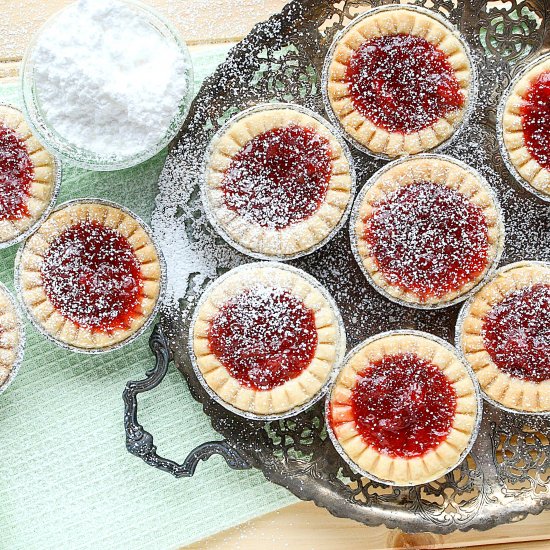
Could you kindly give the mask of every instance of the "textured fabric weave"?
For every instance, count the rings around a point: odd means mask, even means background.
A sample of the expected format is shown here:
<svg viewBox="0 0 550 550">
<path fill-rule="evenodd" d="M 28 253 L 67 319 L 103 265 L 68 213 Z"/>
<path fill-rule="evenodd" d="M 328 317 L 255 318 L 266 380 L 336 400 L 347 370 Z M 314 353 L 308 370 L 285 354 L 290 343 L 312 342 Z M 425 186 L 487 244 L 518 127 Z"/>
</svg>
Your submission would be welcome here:
<svg viewBox="0 0 550 550">
<path fill-rule="evenodd" d="M 268 483 L 258 471 L 234 472 L 217 456 L 200 465 L 194 478 L 178 480 L 149 466 L 126 452 L 124 445 L 122 391 L 127 380 L 141 379 L 153 360 L 147 344 L 149 333 L 125 349 L 98 357 L 89 357 L 65 351 L 48 342 L 27 324 L 27 342 L 24 362 L 15 381 L 0 398 L 0 550 L 92 549 L 96 550 L 120 548 L 165 550 L 182 546 L 295 501 L 285 490 Z M 219 439 L 200 407 L 191 397 L 181 375 L 173 367 L 160 387 L 140 398 L 140 422 L 153 433 L 160 452 L 167 457 L 180 460 L 193 448 L 204 441 Z M 59 203 L 76 197 L 99 197 L 122 203 L 149 222 L 154 203 L 156 184 L 165 156 L 165 152 L 133 169 L 111 173 L 95 173 L 65 166 Z M 197 52 L 194 56 L 196 88 L 225 56 L 228 46 L 217 46 Z M 16 246 L 0 252 L 0 279 L 13 291 L 13 266 Z M 20 105 L 16 84 L 0 86 L 0 101 Z"/>
</svg>

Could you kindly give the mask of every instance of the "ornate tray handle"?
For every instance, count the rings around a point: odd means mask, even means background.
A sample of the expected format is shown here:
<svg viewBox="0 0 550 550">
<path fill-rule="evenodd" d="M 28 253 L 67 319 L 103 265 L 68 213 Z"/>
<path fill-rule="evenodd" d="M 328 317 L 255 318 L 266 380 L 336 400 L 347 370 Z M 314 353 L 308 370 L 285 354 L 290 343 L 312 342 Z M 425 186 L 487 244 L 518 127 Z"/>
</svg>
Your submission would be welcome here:
<svg viewBox="0 0 550 550">
<path fill-rule="evenodd" d="M 180 246 L 193 260 L 180 275 L 187 278 L 186 294 L 162 310 L 161 323 L 169 338 L 174 364 L 182 373 L 191 392 L 225 442 L 202 445 L 181 466 L 158 457 L 151 437 L 136 421 L 136 394 L 154 388 L 165 376 L 170 356 L 163 334 L 157 329 L 150 342 L 158 363 L 144 381 L 129 383 L 125 394 L 127 448 L 146 462 L 178 476 L 189 476 L 199 460 L 220 452 L 233 468 L 257 467 L 271 481 L 285 487 L 302 500 L 312 501 L 339 517 L 346 517 L 373 526 L 382 524 L 411 533 L 430 532 L 444 534 L 458 530 L 484 530 L 550 509 L 550 418 L 506 413 L 485 403 L 482 428 L 471 455 L 460 466 L 436 482 L 416 487 L 387 487 L 353 473 L 327 440 L 322 402 L 291 419 L 266 423 L 253 422 L 233 414 L 213 400 L 196 379 L 187 351 L 189 322 L 198 297 L 211 280 L 246 261 L 210 228 L 201 204 L 202 160 L 214 133 L 233 115 L 246 107 L 270 101 L 294 102 L 325 114 L 319 87 L 325 54 L 336 33 L 364 9 L 400 0 L 292 0 L 273 18 L 257 25 L 205 82 L 193 103 L 176 145 L 171 150 L 160 180 L 153 226 L 164 247 Z M 502 161 L 495 130 L 498 101 L 521 66 L 550 47 L 550 0 L 512 0 L 504 3 L 486 0 L 401 0 L 440 12 L 456 24 L 474 50 L 479 79 L 480 98 L 477 109 L 464 132 L 444 151 L 481 171 L 498 194 L 506 216 L 507 242 L 503 264 L 527 258 L 548 260 L 548 206 L 519 187 Z M 291 263 L 317 276 L 336 299 L 345 321 L 350 347 L 379 332 L 401 328 L 423 330 L 453 342 L 457 308 L 419 314 L 384 299 L 367 284 L 356 284 L 363 279 L 351 250 L 347 231 L 342 231 L 316 254 Z M 382 166 L 381 161 L 353 150 L 360 185 Z"/>
<path fill-rule="evenodd" d="M 221 455 L 232 469 L 241 470 L 252 468 L 247 461 L 225 440 L 204 443 L 196 447 L 185 459 L 181 464 L 171 460 L 164 458 L 157 454 L 157 448 L 154 443 L 152 434 L 145 430 L 138 420 L 138 405 L 137 398 L 138 394 L 152 390 L 160 384 L 167 373 L 168 366 L 172 359 L 168 343 L 160 325 L 156 325 L 150 338 L 149 345 L 156 358 L 156 365 L 146 373 L 146 378 L 139 381 L 129 381 L 126 386 L 123 395 L 125 409 L 124 414 L 124 420 L 126 439 L 126 448 L 132 454 L 141 458 L 149 465 L 171 474 L 178 478 L 193 476 L 199 462 L 208 460 L 211 456 L 217 454 Z"/>
</svg>

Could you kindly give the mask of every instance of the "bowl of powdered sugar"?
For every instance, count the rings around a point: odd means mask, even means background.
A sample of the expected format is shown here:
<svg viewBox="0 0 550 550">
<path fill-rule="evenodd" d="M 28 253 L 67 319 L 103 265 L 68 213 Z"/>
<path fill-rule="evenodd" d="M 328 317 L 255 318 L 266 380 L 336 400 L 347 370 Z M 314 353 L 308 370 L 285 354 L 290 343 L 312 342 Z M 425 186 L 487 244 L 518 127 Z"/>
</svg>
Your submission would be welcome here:
<svg viewBox="0 0 550 550">
<path fill-rule="evenodd" d="M 192 65 L 186 45 L 171 26 L 155 12 L 139 2 L 124 0 L 78 0 L 54 15 L 41 29 L 28 48 L 22 67 L 22 90 L 26 118 L 45 146 L 64 159 L 83 167 L 96 170 L 114 170 L 130 167 L 146 160 L 162 150 L 177 134 L 187 113 L 192 96 Z"/>
</svg>

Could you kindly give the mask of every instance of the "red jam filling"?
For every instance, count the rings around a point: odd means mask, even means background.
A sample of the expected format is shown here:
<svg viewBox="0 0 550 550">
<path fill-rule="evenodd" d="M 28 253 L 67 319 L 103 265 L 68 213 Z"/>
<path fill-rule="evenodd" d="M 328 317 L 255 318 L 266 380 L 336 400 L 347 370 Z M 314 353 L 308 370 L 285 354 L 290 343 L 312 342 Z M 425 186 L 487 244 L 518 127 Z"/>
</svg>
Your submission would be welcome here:
<svg viewBox="0 0 550 550">
<path fill-rule="evenodd" d="M 530 86 L 524 99 L 524 103 L 521 107 L 520 112 L 522 119 L 523 132 L 527 148 L 532 156 L 536 159 L 539 164 L 546 169 L 550 171 L 550 72 L 544 72 Z"/>
<path fill-rule="evenodd" d="M 308 218 L 319 208 L 325 197 L 332 171 L 332 153 L 329 141 L 311 129 L 293 124 L 288 126 L 267 131 L 250 140 L 233 159 L 223 178 L 222 185 L 226 206 L 247 220 L 269 229 L 281 230 Z"/>
<path fill-rule="evenodd" d="M 259 391 L 272 389 L 300 375 L 311 363 L 317 347 L 317 334 L 314 312 L 299 299 L 285 290 L 258 286 L 240 293 L 224 305 L 211 323 L 208 336 L 210 350 L 234 378 L 242 385 Z"/>
<path fill-rule="evenodd" d="M 482 332 L 485 347 L 491 358 L 498 368 L 512 376 L 534 382 L 539 383 L 550 379 L 550 285 L 536 284 L 531 287 L 525 288 L 512 293 L 501 302 L 494 306 L 484 319 Z"/>
<path fill-rule="evenodd" d="M 86 221 L 73 225 L 54 239 L 45 255 L 41 272 L 44 289 L 48 298 L 59 313 L 79 326 L 100 332 L 111 332 L 116 329 L 126 329 L 130 327 L 131 322 L 140 312 L 140 306 L 143 295 L 143 281 L 140 263 L 127 239 L 118 232 L 95 221 Z"/>
<path fill-rule="evenodd" d="M 378 268 L 390 284 L 413 293 L 422 300 L 441 297 L 450 292 L 459 290 L 467 283 L 475 279 L 485 270 L 488 260 L 488 226 L 482 209 L 469 201 L 460 193 L 444 186 L 426 182 L 419 182 L 399 189 L 378 204 L 372 215 L 364 220 L 364 237 L 370 248 Z"/>
<path fill-rule="evenodd" d="M 0 220 L 17 220 L 28 216 L 27 202 L 30 192 L 30 188 L 34 175 L 34 168 L 25 146 L 13 130 L 0 124 Z"/>
<path fill-rule="evenodd" d="M 346 80 L 349 84 L 351 98 L 355 108 L 375 125 L 388 131 L 408 134 L 416 132 L 428 127 L 448 113 L 463 107 L 465 98 L 458 81 L 445 53 L 423 38 L 404 34 L 379 37 L 364 42 L 352 55 L 347 69 Z"/>
<path fill-rule="evenodd" d="M 444 374 L 432 363 L 413 354 L 387 355 L 372 364 L 360 374 L 351 396 L 351 405 L 357 430 L 367 445 L 371 446 L 379 452 L 394 457 L 411 458 L 421 456 L 438 446 L 450 433 L 456 409 L 457 396 L 453 386 Z"/>
</svg>

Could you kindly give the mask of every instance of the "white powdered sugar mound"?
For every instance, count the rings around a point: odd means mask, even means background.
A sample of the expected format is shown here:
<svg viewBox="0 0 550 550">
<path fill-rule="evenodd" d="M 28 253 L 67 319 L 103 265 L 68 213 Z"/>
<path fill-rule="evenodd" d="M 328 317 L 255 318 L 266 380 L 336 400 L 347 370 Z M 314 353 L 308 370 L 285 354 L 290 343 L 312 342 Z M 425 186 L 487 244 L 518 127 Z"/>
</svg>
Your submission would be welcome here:
<svg viewBox="0 0 550 550">
<path fill-rule="evenodd" d="M 187 60 L 176 43 L 163 36 L 145 19 L 123 2 L 116 0 L 80 0 L 61 13 L 39 36 L 32 58 L 36 91 L 40 106 L 47 121 L 60 135 L 73 144 L 102 156 L 116 155 L 126 157 L 143 151 L 159 142 L 165 134 L 189 86 Z"/>
</svg>

